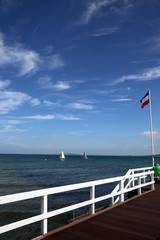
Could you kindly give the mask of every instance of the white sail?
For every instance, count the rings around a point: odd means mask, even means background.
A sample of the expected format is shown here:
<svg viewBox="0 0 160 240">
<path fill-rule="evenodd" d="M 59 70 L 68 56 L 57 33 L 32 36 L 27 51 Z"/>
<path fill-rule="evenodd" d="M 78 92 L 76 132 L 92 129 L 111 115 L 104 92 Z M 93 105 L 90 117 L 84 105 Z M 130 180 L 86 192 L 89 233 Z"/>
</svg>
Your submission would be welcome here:
<svg viewBox="0 0 160 240">
<path fill-rule="evenodd" d="M 60 160 L 64 160 L 65 158 L 64 152 L 62 151 L 60 158 Z"/>
</svg>

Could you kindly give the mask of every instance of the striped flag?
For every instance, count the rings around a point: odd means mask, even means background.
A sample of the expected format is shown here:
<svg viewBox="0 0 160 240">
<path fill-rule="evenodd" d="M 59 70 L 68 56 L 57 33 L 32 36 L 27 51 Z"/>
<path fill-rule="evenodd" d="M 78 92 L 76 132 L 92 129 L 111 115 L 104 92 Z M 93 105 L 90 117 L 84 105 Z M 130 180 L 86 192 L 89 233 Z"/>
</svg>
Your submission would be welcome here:
<svg viewBox="0 0 160 240">
<path fill-rule="evenodd" d="M 149 90 L 144 97 L 140 100 L 141 104 L 141 108 L 144 108 L 145 104 L 146 105 L 150 102 L 149 99 Z"/>
</svg>

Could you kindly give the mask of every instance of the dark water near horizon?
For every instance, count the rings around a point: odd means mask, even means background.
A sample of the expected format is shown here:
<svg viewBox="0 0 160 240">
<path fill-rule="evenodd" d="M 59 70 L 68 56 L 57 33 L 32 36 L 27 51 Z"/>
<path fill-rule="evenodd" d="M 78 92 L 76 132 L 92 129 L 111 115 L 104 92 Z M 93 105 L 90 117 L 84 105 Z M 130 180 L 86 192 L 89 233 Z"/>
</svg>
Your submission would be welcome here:
<svg viewBox="0 0 160 240">
<path fill-rule="evenodd" d="M 147 167 L 152 166 L 152 160 L 150 157 L 126 156 L 88 156 L 87 160 L 83 159 L 82 156 L 77 155 L 66 155 L 65 161 L 60 161 L 58 155 L 32 155 L 0 154 L 0 196 L 28 191 L 37 190 L 47 188 L 96 180 L 124 175 L 129 169 L 134 168 Z M 29 200 L 0 206 L 0 226 L 39 214 L 41 204 L 39 199 L 34 200 Z M 74 194 L 67 193 L 63 194 L 59 194 L 49 197 L 48 208 L 51 210 L 77 203 L 89 199 L 89 193 L 87 189 L 79 191 L 75 191 Z M 28 240 L 40 235 L 40 223 L 37 223 L 0 235 L 0 240 Z M 73 213 L 69 213 L 55 217 L 48 220 L 48 225 L 49 231 L 65 224 L 68 218 L 72 218 Z M 97 196 L 102 194 L 102 192 L 108 193 L 114 188 L 113 183 L 105 188 L 101 187 L 96 192 Z M 89 210 L 87 209 L 80 209 L 79 214 Z M 95 207 L 99 207 L 102 205 L 98 205 Z"/>
</svg>

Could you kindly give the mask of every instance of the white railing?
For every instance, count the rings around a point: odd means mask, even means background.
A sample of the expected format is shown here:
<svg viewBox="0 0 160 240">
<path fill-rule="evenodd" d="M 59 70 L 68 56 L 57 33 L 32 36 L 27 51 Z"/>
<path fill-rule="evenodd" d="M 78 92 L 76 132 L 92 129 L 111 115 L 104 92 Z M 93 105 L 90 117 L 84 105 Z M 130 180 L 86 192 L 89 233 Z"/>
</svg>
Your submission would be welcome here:
<svg viewBox="0 0 160 240">
<path fill-rule="evenodd" d="M 95 203 L 108 199 L 112 199 L 111 200 L 113 206 L 118 200 L 114 201 L 114 198 L 117 197 L 119 202 L 124 202 L 124 194 L 133 190 L 138 189 L 138 194 L 141 194 L 141 188 L 150 185 L 152 190 L 154 189 L 154 172 L 148 170 L 152 167 L 148 168 L 134 169 L 129 170 L 125 176 L 118 177 L 99 180 L 76 184 L 69 185 L 51 188 L 40 190 L 32 191 L 21 193 L 3 196 L 0 197 L 0 205 L 7 204 L 20 201 L 41 197 L 41 214 L 22 220 L 9 224 L 0 227 L 0 233 L 4 233 L 23 226 L 40 221 L 41 221 L 41 233 L 43 234 L 47 233 L 47 219 L 51 217 L 71 211 L 80 208 L 87 206 L 91 206 L 91 214 L 95 214 Z M 48 211 L 48 196 L 53 194 L 62 193 L 70 191 L 83 189 L 88 187 L 90 190 L 90 199 L 70 206 L 64 207 L 60 209 L 52 211 Z M 118 184 L 114 190 L 110 194 L 106 194 L 100 197 L 95 197 L 95 187 L 101 185 L 109 183 L 113 183 L 118 181 Z M 138 171 L 140 173 L 134 173 Z"/>
<path fill-rule="evenodd" d="M 145 175 L 141 176 L 141 180 L 142 178 L 144 183 L 146 182 L 147 175 L 146 177 L 145 172 L 150 170 L 151 168 L 152 167 L 147 167 L 145 168 L 129 169 L 125 175 L 124 178 L 126 178 L 130 176 L 132 176 L 137 172 L 143 172 L 144 174 Z M 138 179 L 133 177 L 132 178 L 128 178 L 128 182 L 124 188 L 127 189 L 129 189 L 127 188 L 131 186 L 134 187 L 135 185 L 135 181 Z M 111 200 L 111 205 L 113 205 L 120 201 L 120 197 L 118 196 L 114 201 L 114 195 Z M 116 192 L 118 192 L 121 186 L 120 187 L 120 183 L 119 182 L 113 190 L 112 192 L 113 196 Z"/>
</svg>

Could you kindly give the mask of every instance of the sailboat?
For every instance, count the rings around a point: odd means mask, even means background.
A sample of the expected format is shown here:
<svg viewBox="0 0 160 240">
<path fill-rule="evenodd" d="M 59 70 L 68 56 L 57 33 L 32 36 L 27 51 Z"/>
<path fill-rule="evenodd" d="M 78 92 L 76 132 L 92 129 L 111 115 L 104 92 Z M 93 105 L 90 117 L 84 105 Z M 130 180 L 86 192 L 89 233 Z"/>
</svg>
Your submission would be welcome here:
<svg viewBox="0 0 160 240">
<path fill-rule="evenodd" d="M 88 159 L 86 153 L 84 151 L 83 156 L 83 158 L 86 159 Z"/>
<path fill-rule="evenodd" d="M 63 150 L 60 157 L 60 160 L 64 161 L 65 160 L 65 156 L 63 152 Z"/>
</svg>

